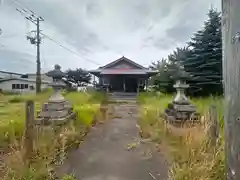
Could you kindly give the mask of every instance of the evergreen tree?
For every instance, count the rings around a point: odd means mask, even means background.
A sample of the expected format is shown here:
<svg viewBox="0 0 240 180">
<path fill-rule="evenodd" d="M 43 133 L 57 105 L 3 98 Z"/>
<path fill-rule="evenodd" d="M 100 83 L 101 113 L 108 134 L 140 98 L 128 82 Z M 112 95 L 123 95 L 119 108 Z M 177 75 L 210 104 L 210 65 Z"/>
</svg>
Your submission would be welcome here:
<svg viewBox="0 0 240 180">
<path fill-rule="evenodd" d="M 186 47 L 182 48 L 178 48 L 171 53 L 168 57 L 168 70 L 171 71 L 171 74 L 174 74 L 178 68 L 180 66 L 178 65 L 183 65 L 183 63 L 188 56 L 189 56 L 190 50 Z"/>
<path fill-rule="evenodd" d="M 154 85 L 155 89 L 160 91 L 164 93 L 170 93 L 174 91 L 173 86 L 173 82 L 171 78 L 171 74 L 168 69 L 168 64 L 167 59 L 163 59 L 160 61 L 154 62 L 150 67 L 151 69 L 158 70 L 159 72 L 156 76 L 152 77 L 150 81 L 151 84 Z"/>
<path fill-rule="evenodd" d="M 173 87 L 174 81 L 172 78 L 172 77 L 176 72 L 178 68 L 179 64 L 181 64 L 189 53 L 189 49 L 184 47 L 185 48 L 178 48 L 169 55 L 167 59 L 161 59 L 163 60 L 156 62 L 158 63 L 152 63 L 151 68 L 159 71 L 159 74 L 156 76 L 152 78 L 152 81 L 157 90 L 158 90 L 165 93 L 171 93 L 175 91 L 175 90 Z"/>
<path fill-rule="evenodd" d="M 222 94 L 222 53 L 221 30 L 221 20 L 220 13 L 213 9 L 210 9 L 208 16 L 208 20 L 204 24 L 204 28 L 196 33 L 194 35 L 189 44 L 191 51 L 188 55 L 188 57 L 182 62 L 186 69 L 192 76 L 190 81 L 189 79 L 190 87 L 189 91 L 197 95 Z"/>
</svg>

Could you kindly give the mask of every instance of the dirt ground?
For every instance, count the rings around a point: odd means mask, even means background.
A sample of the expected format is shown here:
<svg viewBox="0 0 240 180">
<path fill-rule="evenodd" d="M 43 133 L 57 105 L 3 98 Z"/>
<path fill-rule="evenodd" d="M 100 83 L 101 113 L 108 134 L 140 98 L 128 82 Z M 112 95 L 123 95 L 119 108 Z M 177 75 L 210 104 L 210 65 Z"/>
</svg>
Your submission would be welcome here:
<svg viewBox="0 0 240 180">
<path fill-rule="evenodd" d="M 106 123 L 95 126 L 87 136 L 83 144 L 80 145 L 79 149 L 69 154 L 67 159 L 64 164 L 57 168 L 58 175 L 69 174 L 74 174 L 77 180 L 163 180 L 167 179 L 168 167 L 167 162 L 165 159 L 150 142 L 141 140 L 137 126 L 138 112 L 138 107 L 136 103 L 127 103 L 125 104 L 114 104 L 114 118 L 109 120 Z"/>
</svg>

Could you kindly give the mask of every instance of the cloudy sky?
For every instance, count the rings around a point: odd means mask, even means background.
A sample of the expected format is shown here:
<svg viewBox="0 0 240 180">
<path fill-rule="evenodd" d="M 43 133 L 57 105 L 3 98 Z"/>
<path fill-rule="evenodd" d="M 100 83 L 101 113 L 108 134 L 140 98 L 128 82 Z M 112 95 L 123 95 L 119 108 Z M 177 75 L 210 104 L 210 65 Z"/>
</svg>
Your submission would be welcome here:
<svg viewBox="0 0 240 180">
<path fill-rule="evenodd" d="M 37 27 L 24 19 L 24 15 L 16 11 L 16 9 L 27 8 L 31 9 L 35 14 L 43 17 L 45 21 L 41 23 L 41 31 L 53 40 L 44 36 L 41 46 L 41 51 L 42 71 L 45 72 L 52 68 L 54 64 L 59 63 L 64 69 L 73 68 L 80 68 L 93 69 L 98 67 L 123 56 L 127 57 L 143 65 L 147 66 L 153 61 L 159 60 L 167 55 L 178 46 L 183 46 L 190 38 L 193 33 L 202 27 L 204 21 L 209 8 L 213 6 L 220 10 L 221 0 L 0 0 L 0 27 L 2 30 L 0 37 L 0 70 L 19 72 L 35 72 L 36 51 L 36 47 L 30 44 L 26 37 L 29 31 L 33 30 Z M 65 46 L 68 50 L 64 49 L 60 45 Z"/>
</svg>

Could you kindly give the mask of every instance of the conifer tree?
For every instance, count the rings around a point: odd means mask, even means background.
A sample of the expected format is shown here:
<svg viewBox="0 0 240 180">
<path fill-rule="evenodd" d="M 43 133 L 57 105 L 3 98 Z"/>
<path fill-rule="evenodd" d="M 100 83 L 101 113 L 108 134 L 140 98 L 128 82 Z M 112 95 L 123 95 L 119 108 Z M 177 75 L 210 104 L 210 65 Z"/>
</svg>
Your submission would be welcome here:
<svg viewBox="0 0 240 180">
<path fill-rule="evenodd" d="M 189 82 L 192 87 L 188 90 L 191 92 L 195 91 L 197 95 L 222 94 L 222 54 L 221 31 L 221 20 L 220 13 L 213 9 L 210 9 L 208 15 L 208 20 L 204 24 L 204 29 L 198 31 L 194 35 L 189 43 L 189 48 L 190 46 L 191 51 L 188 56 L 183 62 L 184 67 L 192 76 Z"/>
</svg>

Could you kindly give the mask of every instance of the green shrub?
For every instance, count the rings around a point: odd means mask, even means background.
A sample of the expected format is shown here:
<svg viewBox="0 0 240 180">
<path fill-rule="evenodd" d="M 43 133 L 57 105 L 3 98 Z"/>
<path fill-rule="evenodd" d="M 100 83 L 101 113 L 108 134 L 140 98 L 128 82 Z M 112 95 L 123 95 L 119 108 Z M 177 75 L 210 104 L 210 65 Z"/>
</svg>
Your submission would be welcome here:
<svg viewBox="0 0 240 180">
<path fill-rule="evenodd" d="M 10 144 L 16 140 L 20 141 L 23 134 L 24 129 L 24 125 L 23 121 L 19 120 L 19 121 L 10 120 L 10 121 L 4 123 L 0 123 L 0 144 L 1 142 L 0 148 L 1 146 L 3 147 L 8 145 L 9 144 Z"/>
<path fill-rule="evenodd" d="M 20 96 L 15 96 L 11 98 L 10 98 L 8 102 L 11 103 L 20 103 L 26 101 L 26 99 Z"/>
<path fill-rule="evenodd" d="M 63 180 L 75 180 L 76 178 L 72 175 L 65 175 L 60 179 Z"/>
<path fill-rule="evenodd" d="M 77 122 L 80 122 L 78 123 L 85 125 L 83 126 L 90 127 L 92 125 L 94 118 L 94 117 L 96 114 L 99 108 L 99 105 L 95 104 L 97 105 L 91 104 L 93 105 L 89 104 L 85 104 L 87 105 L 75 106 L 74 108 L 74 112 L 76 116 L 77 120 Z"/>
<path fill-rule="evenodd" d="M 53 177 L 49 176 L 47 171 L 46 167 L 40 170 L 35 170 L 37 169 L 30 167 L 32 168 L 23 168 L 21 172 L 18 172 L 14 170 L 10 169 L 8 169 L 7 176 L 2 180 L 53 180 Z"/>
<path fill-rule="evenodd" d="M 52 92 L 52 88 L 48 88 L 41 90 L 41 94 L 50 93 Z"/>
<path fill-rule="evenodd" d="M 69 100 L 70 103 L 74 105 L 81 105 L 86 103 L 89 99 L 90 97 L 91 99 L 91 94 L 89 94 L 78 92 L 72 92 L 70 93 L 66 93 L 64 94 L 66 99 Z"/>
<path fill-rule="evenodd" d="M 96 92 L 95 91 L 89 99 L 88 102 L 90 103 L 103 102 L 105 100 L 106 100 L 107 97 L 102 93 Z"/>
<path fill-rule="evenodd" d="M 1 94 L 6 95 L 19 95 L 21 93 L 17 92 L 5 91 L 6 92 L 1 92 Z"/>
</svg>

